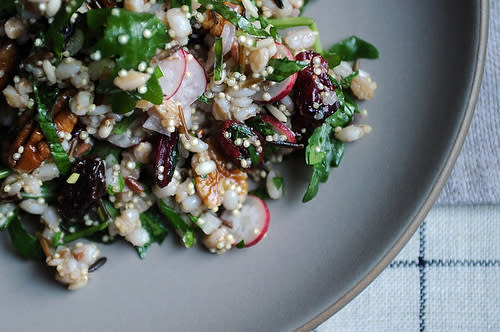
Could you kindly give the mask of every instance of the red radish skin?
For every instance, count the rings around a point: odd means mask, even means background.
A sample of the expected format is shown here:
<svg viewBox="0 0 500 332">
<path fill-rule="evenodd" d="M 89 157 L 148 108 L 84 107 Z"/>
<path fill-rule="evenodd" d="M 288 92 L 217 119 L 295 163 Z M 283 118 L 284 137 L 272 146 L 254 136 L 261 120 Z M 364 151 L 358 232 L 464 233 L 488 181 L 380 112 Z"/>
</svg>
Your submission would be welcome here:
<svg viewBox="0 0 500 332">
<path fill-rule="evenodd" d="M 299 74 L 295 73 L 283 81 L 275 84 L 269 87 L 270 88 L 266 91 L 261 90 L 255 94 L 254 100 L 258 103 L 265 104 L 269 104 L 282 99 L 289 95 L 293 88 Z M 293 61 L 296 59 L 288 48 L 281 44 L 275 41 L 278 51 L 274 58 L 283 58 L 286 56 L 289 60 Z M 267 91 L 271 97 L 269 100 L 265 100 L 264 95 Z"/>
<path fill-rule="evenodd" d="M 248 195 L 239 213 L 235 215 L 232 211 L 224 211 L 221 216 L 221 219 L 232 225 L 232 232 L 235 238 L 235 245 L 239 244 L 243 240 L 247 248 L 255 245 L 263 239 L 267 233 L 270 222 L 270 213 L 266 203 L 258 197 L 253 195 Z"/>
<path fill-rule="evenodd" d="M 186 72 L 187 65 L 186 56 L 186 52 L 183 50 L 179 50 L 168 58 L 161 61 L 157 64 L 163 73 L 163 77 L 158 80 L 163 92 L 163 95 L 168 99 L 177 93 L 180 87 Z"/>
<path fill-rule="evenodd" d="M 264 115 L 260 115 L 262 120 L 263 121 L 270 124 L 277 130 L 279 134 L 284 135 L 287 137 L 287 141 L 291 143 L 296 143 L 296 140 L 294 132 L 284 124 L 278 120 L 274 117 L 269 115 L 263 114 Z"/>
<path fill-rule="evenodd" d="M 182 82 L 178 90 L 170 99 L 176 102 L 179 102 L 183 108 L 187 108 L 193 104 L 206 90 L 207 84 L 207 75 L 204 69 L 194 56 L 184 50 L 181 50 L 184 54 L 187 64 L 185 72 L 182 79 Z"/>
</svg>

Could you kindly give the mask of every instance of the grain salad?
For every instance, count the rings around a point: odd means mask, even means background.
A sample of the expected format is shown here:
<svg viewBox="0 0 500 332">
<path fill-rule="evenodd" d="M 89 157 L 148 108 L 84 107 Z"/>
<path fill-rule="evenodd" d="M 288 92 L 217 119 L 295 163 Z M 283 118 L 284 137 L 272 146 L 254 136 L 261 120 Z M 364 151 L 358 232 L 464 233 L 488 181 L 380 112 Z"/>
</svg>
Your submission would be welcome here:
<svg viewBox="0 0 500 332">
<path fill-rule="evenodd" d="M 309 202 L 318 192 L 320 183 L 326 183 L 331 167 L 338 167 L 344 153 L 344 143 L 357 141 L 370 132 L 372 127 L 362 122 L 367 110 L 359 110 L 355 100 L 371 99 L 377 86 L 368 73 L 360 68 L 362 58 L 377 59 L 378 51 L 373 45 L 353 35 L 326 49 L 322 49 L 315 20 L 302 15 L 308 1 L 298 0 L 176 0 L 2 0 L 0 7 L 0 93 L 2 147 L 0 203 L 0 230 L 8 232 L 13 246 L 25 259 L 42 260 L 55 272 L 56 279 L 70 289 L 79 289 L 87 284 L 90 275 L 106 262 L 99 249 L 101 244 L 128 241 L 143 259 L 152 243 L 161 244 L 170 230 L 184 247 L 193 247 L 198 240 L 210 253 L 222 254 L 234 248 L 252 247 L 266 236 L 270 220 L 266 201 L 279 199 L 285 194 L 285 180 L 275 167 L 291 154 L 301 154 L 312 175 L 302 201 Z"/>
</svg>

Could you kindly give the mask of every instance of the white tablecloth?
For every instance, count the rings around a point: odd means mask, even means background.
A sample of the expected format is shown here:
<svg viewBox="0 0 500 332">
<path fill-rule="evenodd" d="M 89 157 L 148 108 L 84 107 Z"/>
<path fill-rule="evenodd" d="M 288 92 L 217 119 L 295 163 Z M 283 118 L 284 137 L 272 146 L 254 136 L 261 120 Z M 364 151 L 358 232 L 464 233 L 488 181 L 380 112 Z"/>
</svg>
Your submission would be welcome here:
<svg viewBox="0 0 500 332">
<path fill-rule="evenodd" d="M 345 332 L 356 331 L 462 331 L 466 332 L 483 331 L 500 331 L 500 133 L 500 4 L 500 0 L 490 0 L 490 10 L 489 41 L 484 79 L 475 115 L 461 154 L 437 202 L 414 237 L 397 257 L 371 285 L 343 309 L 314 331 L 318 332 L 341 331 Z"/>
</svg>

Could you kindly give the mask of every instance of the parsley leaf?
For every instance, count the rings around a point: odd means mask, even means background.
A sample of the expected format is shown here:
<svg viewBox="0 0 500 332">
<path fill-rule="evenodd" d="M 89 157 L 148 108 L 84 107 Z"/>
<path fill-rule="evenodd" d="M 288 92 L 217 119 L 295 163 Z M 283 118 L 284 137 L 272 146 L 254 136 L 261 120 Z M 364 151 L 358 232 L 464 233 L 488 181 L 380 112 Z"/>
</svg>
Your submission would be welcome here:
<svg viewBox="0 0 500 332">
<path fill-rule="evenodd" d="M 22 224 L 19 216 L 16 216 L 9 224 L 7 229 L 11 239 L 13 245 L 25 259 L 38 260 L 42 260 L 44 256 L 42 248 L 38 239 L 27 231 Z"/>
</svg>

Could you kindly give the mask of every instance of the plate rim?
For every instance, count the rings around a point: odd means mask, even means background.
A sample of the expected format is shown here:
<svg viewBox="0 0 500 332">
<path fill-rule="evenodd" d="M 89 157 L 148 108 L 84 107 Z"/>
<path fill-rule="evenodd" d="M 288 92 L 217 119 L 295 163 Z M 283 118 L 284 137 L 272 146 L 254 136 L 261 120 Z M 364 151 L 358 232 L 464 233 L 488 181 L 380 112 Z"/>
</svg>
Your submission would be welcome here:
<svg viewBox="0 0 500 332">
<path fill-rule="evenodd" d="M 461 150 L 473 117 L 479 94 L 484 71 L 486 56 L 488 38 L 489 18 L 489 0 L 480 0 L 479 35 L 479 40 L 476 53 L 477 57 L 474 69 L 472 84 L 472 88 L 469 95 L 464 116 L 461 122 L 452 147 L 434 185 L 408 226 L 390 249 L 362 279 L 349 290 L 340 298 L 326 309 L 298 328 L 295 332 L 308 332 L 315 328 L 328 319 L 345 306 L 365 289 L 392 261 L 408 242 L 416 231 L 436 201 L 452 170 Z"/>
</svg>

